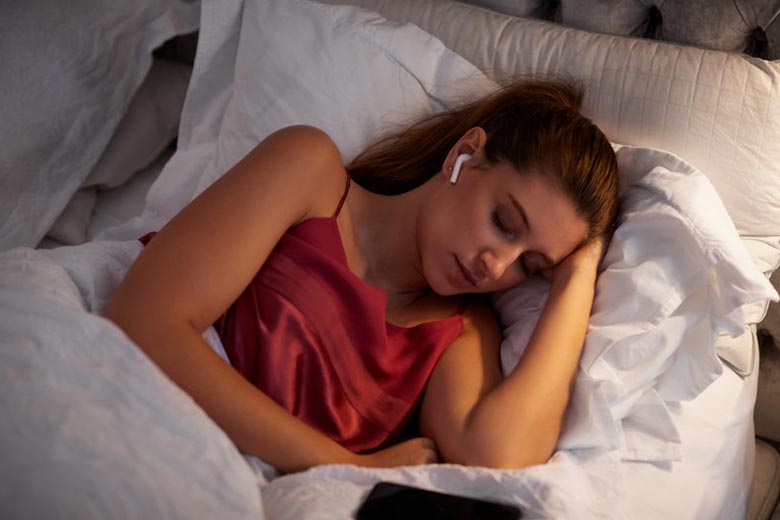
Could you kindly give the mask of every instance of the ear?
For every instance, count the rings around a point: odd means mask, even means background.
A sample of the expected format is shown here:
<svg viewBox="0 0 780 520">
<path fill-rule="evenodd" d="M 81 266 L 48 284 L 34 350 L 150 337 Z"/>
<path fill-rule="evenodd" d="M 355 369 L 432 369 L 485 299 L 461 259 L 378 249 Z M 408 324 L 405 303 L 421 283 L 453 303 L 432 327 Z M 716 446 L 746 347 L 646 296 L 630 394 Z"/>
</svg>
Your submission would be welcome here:
<svg viewBox="0 0 780 520">
<path fill-rule="evenodd" d="M 441 172 L 448 180 L 451 172 L 450 167 L 454 166 L 458 156 L 462 154 L 468 154 L 472 156 L 472 160 L 468 161 L 473 165 L 484 161 L 484 149 L 487 138 L 486 133 L 482 127 L 473 127 L 464 134 L 449 151 L 441 168 Z"/>
</svg>

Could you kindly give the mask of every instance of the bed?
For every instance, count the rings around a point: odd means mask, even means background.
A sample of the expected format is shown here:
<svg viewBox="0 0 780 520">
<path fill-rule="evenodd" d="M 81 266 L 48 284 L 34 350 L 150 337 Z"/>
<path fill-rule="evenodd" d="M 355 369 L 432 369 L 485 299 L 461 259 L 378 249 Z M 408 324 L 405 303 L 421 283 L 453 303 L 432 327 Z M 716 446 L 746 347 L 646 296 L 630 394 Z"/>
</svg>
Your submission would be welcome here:
<svg viewBox="0 0 780 520">
<path fill-rule="evenodd" d="M 730 2 L 534 1 L 295 0 L 143 1 L 120 7 L 107 0 L 84 0 L 65 7 L 41 0 L 0 5 L 0 58 L 10 72 L 0 81 L 4 151 L 0 156 L 0 403 L 0 517 L 90 517 L 351 518 L 376 481 L 386 480 L 518 505 L 527 518 L 769 518 L 777 499 L 778 464 L 761 469 L 767 481 L 754 485 L 754 461 L 778 458 L 772 447 L 756 442 L 753 415 L 759 378 L 756 327 L 777 295 L 767 280 L 780 264 L 780 63 L 780 1 Z M 586 88 L 585 109 L 614 143 L 620 166 L 623 209 L 620 225 L 604 261 L 577 382 L 558 447 L 548 463 L 514 471 L 443 464 L 391 469 L 331 465 L 288 476 L 244 453 L 117 328 L 99 313 L 141 248 L 136 238 L 162 225 L 267 134 L 285 125 L 305 123 L 323 128 L 335 139 L 346 162 L 371 138 L 414 117 L 468 100 L 516 77 L 552 77 L 578 81 Z M 543 280 L 492 297 L 504 330 L 501 363 L 506 372 L 518 361 L 547 292 Z M 218 352 L 221 345 L 212 328 L 203 335 Z"/>
</svg>

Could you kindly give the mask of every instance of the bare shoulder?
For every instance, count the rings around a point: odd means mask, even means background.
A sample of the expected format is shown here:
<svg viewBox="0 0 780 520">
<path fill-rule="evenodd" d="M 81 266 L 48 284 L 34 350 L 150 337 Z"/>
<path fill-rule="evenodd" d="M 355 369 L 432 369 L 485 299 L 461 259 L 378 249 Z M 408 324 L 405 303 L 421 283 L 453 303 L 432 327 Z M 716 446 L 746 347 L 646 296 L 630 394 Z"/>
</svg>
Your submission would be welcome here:
<svg viewBox="0 0 780 520">
<path fill-rule="evenodd" d="M 347 174 L 339 151 L 335 143 L 323 130 L 307 125 L 296 125 L 283 128 L 271 134 L 241 161 L 254 163 L 269 155 L 279 158 L 282 163 L 278 168 L 274 168 L 274 174 L 282 173 L 282 181 L 308 201 L 306 214 L 300 216 L 299 220 L 322 215 L 329 208 L 332 213 L 334 197 L 338 198 L 342 192 Z M 246 170 L 267 181 L 268 172 L 259 167 L 255 168 L 249 166 Z"/>
<path fill-rule="evenodd" d="M 470 336 L 472 340 L 477 340 L 481 343 L 487 342 L 492 345 L 499 345 L 501 338 L 501 332 L 499 320 L 488 300 L 486 296 L 481 295 L 478 297 L 471 298 L 463 316 L 464 326 L 461 336 Z"/>
<path fill-rule="evenodd" d="M 428 321 L 443 319 L 453 315 L 458 312 L 462 312 L 463 328 L 457 341 L 462 344 L 464 339 L 472 343 L 482 340 L 490 342 L 500 340 L 501 334 L 498 320 L 486 296 L 465 294 L 452 296 L 441 296 L 430 292 L 417 303 L 412 310 L 407 310 L 407 319 L 402 321 L 405 326 L 416 325 Z"/>
<path fill-rule="evenodd" d="M 260 269 L 279 240 L 290 227 L 304 220 L 333 210 L 343 190 L 346 174 L 339 151 L 331 139 L 323 131 L 307 126 L 292 126 L 275 132 L 259 143 L 242 159 L 188 205 L 163 227 L 135 262 L 117 291 L 107 311 L 114 316 L 133 316 L 140 330 L 144 325 L 144 317 L 157 302 L 161 302 L 153 315 L 168 317 L 172 323 L 190 323 L 198 330 L 203 330 L 215 321 L 241 293 Z M 207 284 L 193 284 L 192 280 L 210 280 Z"/>
<path fill-rule="evenodd" d="M 462 314 L 463 322 L 463 327 L 459 335 L 455 340 L 444 352 L 437 365 L 437 371 L 462 374 L 464 370 L 480 372 L 484 369 L 490 371 L 498 366 L 497 362 L 502 335 L 499 321 L 487 297 L 483 295 L 469 295 L 465 301 L 466 307 Z M 473 362 L 478 359 L 478 363 Z"/>
</svg>

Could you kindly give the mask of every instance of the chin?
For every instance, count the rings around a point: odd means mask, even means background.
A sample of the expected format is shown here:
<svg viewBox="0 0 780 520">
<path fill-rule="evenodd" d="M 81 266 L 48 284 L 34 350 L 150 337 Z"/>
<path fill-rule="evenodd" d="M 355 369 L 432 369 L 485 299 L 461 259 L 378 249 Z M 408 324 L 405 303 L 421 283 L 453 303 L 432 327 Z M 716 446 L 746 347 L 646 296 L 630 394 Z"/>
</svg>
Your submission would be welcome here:
<svg viewBox="0 0 780 520">
<path fill-rule="evenodd" d="M 458 293 L 457 291 L 447 283 L 445 279 L 439 280 L 428 278 L 427 277 L 429 289 L 434 293 L 440 296 L 451 296 Z"/>
<path fill-rule="evenodd" d="M 440 296 L 450 296 L 456 294 L 458 294 L 456 290 L 449 282 L 444 272 L 438 269 L 433 269 L 434 276 L 430 275 L 430 270 L 423 267 L 423 274 L 429 289 L 434 293 Z"/>
<path fill-rule="evenodd" d="M 462 291 L 457 291 L 450 287 L 446 287 L 448 288 L 442 290 L 438 290 L 432 287 L 431 288 L 432 292 L 440 296 L 449 297 L 449 296 L 453 296 L 465 293 Z"/>
</svg>

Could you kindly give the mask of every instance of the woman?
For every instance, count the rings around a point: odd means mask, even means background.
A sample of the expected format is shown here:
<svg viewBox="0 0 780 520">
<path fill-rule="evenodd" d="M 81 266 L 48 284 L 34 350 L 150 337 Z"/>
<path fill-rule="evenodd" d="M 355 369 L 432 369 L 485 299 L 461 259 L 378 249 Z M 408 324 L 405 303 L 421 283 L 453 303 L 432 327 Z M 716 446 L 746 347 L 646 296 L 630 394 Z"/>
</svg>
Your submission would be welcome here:
<svg viewBox="0 0 780 520">
<path fill-rule="evenodd" d="M 470 105 L 426 119 L 373 145 L 345 168 L 338 151 L 327 135 L 312 127 L 289 127 L 272 134 L 165 226 L 137 259 L 106 309 L 106 314 L 218 423 L 239 448 L 289 473 L 327 462 L 389 467 L 442 461 L 513 469 L 547 461 L 556 444 L 584 339 L 599 261 L 617 213 L 617 172 L 613 150 L 602 133 L 578 112 L 582 94 L 561 83 L 534 82 L 514 85 Z M 545 309 L 521 361 L 505 379 L 499 368 L 500 331 L 487 303 L 476 295 L 512 287 L 536 273 L 546 276 L 552 285 Z M 224 363 L 200 336 L 213 323 L 234 367 Z M 402 427 L 417 410 L 422 436 L 394 444 Z"/>
</svg>

